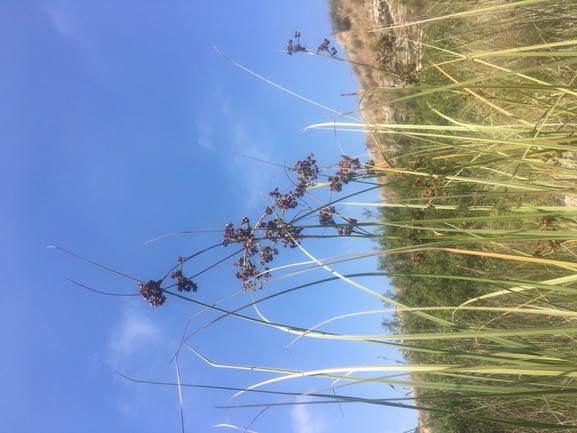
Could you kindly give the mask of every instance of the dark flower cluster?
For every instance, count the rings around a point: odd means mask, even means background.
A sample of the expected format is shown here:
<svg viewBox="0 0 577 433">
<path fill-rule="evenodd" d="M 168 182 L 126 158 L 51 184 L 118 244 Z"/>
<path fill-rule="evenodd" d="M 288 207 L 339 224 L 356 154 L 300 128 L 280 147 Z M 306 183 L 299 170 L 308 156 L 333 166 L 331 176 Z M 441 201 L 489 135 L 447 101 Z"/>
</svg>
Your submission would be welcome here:
<svg viewBox="0 0 577 433">
<path fill-rule="evenodd" d="M 335 177 L 329 177 L 329 181 L 330 183 L 329 188 L 331 192 L 337 192 L 337 193 L 342 191 L 342 182 L 339 178 Z"/>
<path fill-rule="evenodd" d="M 156 281 L 151 280 L 146 283 L 139 283 L 139 291 L 141 295 L 144 299 L 148 301 L 151 306 L 156 307 L 163 305 L 166 299 L 160 286 L 162 280 Z"/>
<path fill-rule="evenodd" d="M 225 248 L 230 242 L 241 243 L 245 252 L 233 266 L 238 267 L 239 271 L 236 274 L 236 278 L 243 281 L 243 289 L 254 288 L 259 280 L 265 279 L 269 277 L 268 268 L 264 269 L 264 273 L 259 272 L 255 264 L 254 256 L 260 252 L 261 256 L 259 263 L 263 265 L 271 261 L 270 257 L 274 252 L 268 250 L 258 245 L 258 239 L 255 238 L 254 231 L 251 227 L 249 218 L 243 217 L 241 220 L 241 227 L 235 229 L 232 223 L 227 223 L 225 227 L 225 231 L 222 244 Z"/>
<path fill-rule="evenodd" d="M 364 168 L 367 174 L 373 174 L 375 171 L 375 162 L 373 159 L 369 159 L 365 164 Z"/>
<path fill-rule="evenodd" d="M 416 265 L 418 265 L 422 264 L 425 259 L 425 257 L 423 253 L 419 252 L 418 253 L 412 254 L 411 257 L 412 262 Z"/>
<path fill-rule="evenodd" d="M 289 56 L 293 56 L 291 55 L 295 52 L 303 51 L 306 51 L 306 47 L 303 46 L 298 43 L 294 44 L 292 39 L 287 42 L 287 44 L 286 51 Z"/>
<path fill-rule="evenodd" d="M 301 33 L 295 30 L 294 37 L 297 41 L 295 44 L 291 38 L 287 43 L 286 51 L 289 56 L 292 56 L 293 53 L 301 51 L 306 52 L 307 48 L 300 44 L 300 39 Z M 337 52 L 336 48 L 332 47 L 329 48 L 330 42 L 326 37 L 317 50 L 317 54 L 318 53 L 325 51 L 331 55 L 331 57 L 337 57 Z"/>
<path fill-rule="evenodd" d="M 538 222 L 538 227 L 542 230 L 555 230 L 555 228 L 553 224 L 555 222 L 556 218 L 551 216 L 543 216 Z"/>
<path fill-rule="evenodd" d="M 226 246 L 232 242 L 242 243 L 244 253 L 233 266 L 240 268 L 235 277 L 243 281 L 243 290 L 261 288 L 263 283 L 270 277 L 269 269 L 266 265 L 271 262 L 279 252 L 275 246 L 280 239 L 284 247 L 296 248 L 302 236 L 302 230 L 286 223 L 278 216 L 266 222 L 262 220 L 273 213 L 268 207 L 256 228 L 265 232 L 260 240 L 255 237 L 255 232 L 250 226 L 249 218 L 243 217 L 241 223 L 242 227 L 235 229 L 232 223 L 228 223 L 225 228 L 225 232 L 222 245 Z M 263 246 L 258 243 L 264 239 L 269 240 L 274 246 Z"/>
<path fill-rule="evenodd" d="M 319 46 L 317 50 L 317 54 L 323 51 L 325 51 L 331 55 L 331 57 L 336 57 L 337 53 L 337 52 L 336 48 L 332 47 L 333 48 L 329 48 L 330 42 L 329 40 L 325 38 L 323 42 Z"/>
<path fill-rule="evenodd" d="M 270 192 L 269 191 L 269 195 L 275 199 L 275 205 L 285 213 L 285 212 L 298 206 L 298 199 L 304 195 L 304 191 L 300 189 L 296 189 L 295 191 L 290 191 L 286 194 L 283 194 L 278 191 L 278 187 L 274 187 L 276 188 Z"/>
<path fill-rule="evenodd" d="M 558 248 L 564 241 L 556 240 L 548 240 L 543 242 L 546 244 L 540 244 L 538 241 L 536 250 L 531 254 L 535 257 L 543 257 L 541 256 L 552 254 L 557 252 Z"/>
<path fill-rule="evenodd" d="M 267 221 L 268 222 L 261 221 L 258 229 L 265 230 L 263 238 L 269 240 L 274 245 L 276 245 L 280 239 L 284 247 L 296 248 L 302 237 L 301 233 L 303 228 L 295 228 L 289 223 L 284 222 L 281 218 L 277 217 L 275 219 Z"/>
<path fill-rule="evenodd" d="M 275 246 L 280 240 L 284 247 L 296 248 L 302 238 L 302 228 L 298 228 L 287 222 L 277 215 L 273 216 L 274 212 L 271 207 L 267 207 L 264 212 L 259 222 L 255 228 L 251 228 L 249 219 L 244 216 L 241 222 L 241 227 L 235 229 L 232 223 L 226 223 L 222 244 L 225 248 L 231 243 L 241 243 L 244 250 L 243 255 L 234 266 L 240 268 L 235 277 L 243 281 L 243 289 L 253 289 L 262 287 L 263 282 L 270 277 L 269 268 L 264 265 L 271 262 L 279 252 Z M 279 192 L 278 187 L 274 188 L 269 194 L 274 200 L 274 208 L 281 210 L 283 214 L 299 205 L 298 199 L 304 196 L 307 187 L 314 185 L 314 180 L 318 178 L 319 169 L 311 152 L 303 161 L 298 161 L 291 170 L 297 173 L 297 184 L 295 189 L 289 191 L 285 194 Z M 273 246 L 263 246 L 258 243 L 262 240 L 268 240 Z M 258 240 L 255 236 L 255 230 L 263 231 L 262 235 Z M 255 258 L 259 254 L 259 259 Z"/>
<path fill-rule="evenodd" d="M 299 30 L 294 32 L 294 37 L 297 41 L 297 43 L 293 45 L 293 39 L 289 40 L 287 44 L 286 51 L 289 56 L 292 56 L 293 52 L 306 51 L 306 47 L 302 46 L 300 43 L 300 38 L 301 34 Z"/>
<path fill-rule="evenodd" d="M 243 248 L 251 250 L 256 253 L 255 239 L 253 231 L 250 225 L 250 220 L 246 217 L 241 218 L 241 227 L 235 229 L 232 223 L 226 223 L 222 244 L 224 248 L 231 242 L 242 243 Z"/>
<path fill-rule="evenodd" d="M 283 223 L 282 230 L 279 234 L 282 241 L 283 247 L 296 248 L 304 236 L 301 234 L 303 229 L 292 226 L 291 224 Z"/>
<path fill-rule="evenodd" d="M 354 177 L 358 176 L 360 174 L 353 171 L 360 169 L 361 165 L 358 158 L 352 158 L 342 154 L 341 159 L 338 164 L 340 168 L 338 174 L 342 179 L 346 179 L 348 181 L 344 183 L 346 183 Z"/>
<path fill-rule="evenodd" d="M 560 246 L 563 241 L 557 240 L 548 240 L 551 252 L 553 253 L 557 252 L 557 248 Z"/>
<path fill-rule="evenodd" d="M 329 46 L 330 42 L 329 40 L 325 38 L 322 44 L 318 46 L 317 52 L 320 52 L 325 51 L 329 52 Z"/>
<path fill-rule="evenodd" d="M 146 283 L 139 283 L 139 291 L 142 297 L 149 302 L 150 305 L 154 307 L 158 307 L 164 304 L 166 300 L 166 296 L 163 294 L 164 290 L 160 287 L 166 276 L 162 279 L 157 281 L 151 280 Z M 181 268 L 169 274 L 171 278 L 176 280 L 176 286 L 179 291 L 191 292 L 196 292 L 198 288 L 197 284 L 182 274 L 182 267 L 187 260 L 187 259 L 178 256 L 178 262 Z"/>
<path fill-rule="evenodd" d="M 545 254 L 546 250 L 546 248 L 542 245 L 538 245 L 538 246 L 532 254 L 533 257 L 541 257 Z"/>
<path fill-rule="evenodd" d="M 197 292 L 198 287 L 197 284 L 183 275 L 182 270 L 177 270 L 171 273 L 170 277 L 177 280 L 177 287 L 178 291 L 191 292 L 189 291 Z"/>
<path fill-rule="evenodd" d="M 275 199 L 275 206 L 280 209 L 285 213 L 290 209 L 295 209 L 298 205 L 298 199 L 304 196 L 307 188 L 314 185 L 314 180 L 318 178 L 319 169 L 314 158 L 314 154 L 310 153 L 303 161 L 299 160 L 291 170 L 297 173 L 297 184 L 294 190 L 284 194 L 280 193 L 277 187 L 268 194 Z"/>
<path fill-rule="evenodd" d="M 314 154 L 310 153 L 303 161 L 298 160 L 293 169 L 297 174 L 297 181 L 307 186 L 312 186 L 314 185 L 313 181 L 317 179 L 317 174 L 319 173 L 319 169 L 314 158 Z"/>
<path fill-rule="evenodd" d="M 239 270 L 236 274 L 236 278 L 243 281 L 243 290 L 252 289 L 256 289 L 256 282 L 265 276 L 271 276 L 268 272 L 268 268 L 266 269 L 264 274 L 260 274 L 257 270 L 253 262 L 247 257 L 242 257 L 238 258 L 238 262 L 232 265 L 239 268 Z M 261 287 L 262 283 L 260 283 L 259 288 Z"/>
<path fill-rule="evenodd" d="M 550 161 L 553 166 L 562 166 L 561 159 L 565 159 L 564 158 L 563 152 L 557 151 L 557 153 L 555 154 L 547 154 L 540 157 L 541 160 L 546 163 Z M 558 143 L 561 144 L 570 144 L 568 143 Z"/>
<path fill-rule="evenodd" d="M 444 190 L 444 181 L 440 178 L 416 176 L 413 181 L 412 186 L 414 188 L 422 188 L 421 195 L 422 198 L 431 198 L 441 196 L 447 196 L 448 194 Z M 406 168 L 404 172 L 397 173 L 397 176 L 407 179 L 411 176 L 409 172 L 413 172 L 420 169 L 422 167 L 423 163 L 422 159 L 418 159 L 413 163 L 412 167 Z M 420 173 L 414 173 L 417 174 L 427 174 L 421 170 Z M 446 198 L 442 199 L 446 201 Z"/>
<path fill-rule="evenodd" d="M 416 159 L 418 160 L 414 161 L 412 166 L 408 168 L 406 168 L 406 171 L 410 171 L 409 172 L 417 170 L 423 166 L 423 160 L 421 159 Z M 402 178 L 407 178 L 411 175 L 409 173 L 401 172 L 400 172 L 396 175 Z"/>
<path fill-rule="evenodd" d="M 421 197 L 425 198 L 436 197 L 440 195 L 445 196 L 448 194 L 444 190 L 444 181 L 439 178 L 429 178 L 422 182 L 425 189 L 421 193 Z"/>
<path fill-rule="evenodd" d="M 278 249 L 274 248 L 275 247 L 265 246 L 259 245 L 260 258 L 259 263 L 259 264 L 263 266 L 268 263 L 272 262 L 273 258 L 274 255 L 278 255 Z"/>
<path fill-rule="evenodd" d="M 354 171 L 360 169 L 361 165 L 358 158 L 352 158 L 343 154 L 338 164 L 339 165 L 339 169 L 334 177 L 329 177 L 328 179 L 330 184 L 329 187 L 330 191 L 335 192 L 342 192 L 342 184 L 348 184 L 349 181 L 356 177 L 360 175 L 359 173 Z"/>
<path fill-rule="evenodd" d="M 320 210 L 319 213 L 319 223 L 322 225 L 330 225 L 335 224 L 335 222 L 332 215 L 336 213 L 335 207 L 331 206 Z"/>
<path fill-rule="evenodd" d="M 341 226 L 337 227 L 337 231 L 340 236 L 350 236 L 353 232 L 358 220 L 351 218 L 347 219 L 347 220 L 349 224 L 344 226 Z"/>
</svg>

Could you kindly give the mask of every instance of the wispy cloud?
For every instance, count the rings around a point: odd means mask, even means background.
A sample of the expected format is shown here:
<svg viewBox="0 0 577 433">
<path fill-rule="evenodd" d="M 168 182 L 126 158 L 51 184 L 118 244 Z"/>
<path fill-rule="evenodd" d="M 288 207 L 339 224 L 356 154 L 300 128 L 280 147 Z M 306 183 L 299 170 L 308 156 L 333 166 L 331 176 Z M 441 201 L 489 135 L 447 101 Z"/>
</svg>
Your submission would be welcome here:
<svg viewBox="0 0 577 433">
<path fill-rule="evenodd" d="M 89 19 L 99 8 L 89 2 L 73 2 L 61 0 L 52 0 L 45 3 L 43 8 L 55 29 L 62 39 L 79 50 L 89 69 L 101 80 L 110 84 L 117 76 L 118 63 L 105 45 L 106 36 L 104 32 L 111 29 L 104 30 L 101 26 L 86 24 L 93 22 Z"/>
<path fill-rule="evenodd" d="M 222 103 L 221 111 L 223 115 L 227 116 L 231 114 L 231 109 L 230 102 L 229 100 L 225 98 Z"/>
<path fill-rule="evenodd" d="M 314 417 L 311 413 L 307 405 L 301 405 L 303 404 L 294 406 L 291 410 L 292 426 L 294 433 L 321 433 L 327 430 L 328 423 L 323 419 L 318 417 Z"/>
<path fill-rule="evenodd" d="M 207 121 L 197 121 L 196 126 L 199 133 L 199 137 L 197 141 L 201 146 L 207 149 L 212 148 L 211 137 L 212 129 L 210 125 Z"/>
<path fill-rule="evenodd" d="M 249 209 L 266 207 L 266 202 L 263 198 L 263 194 L 268 198 L 267 194 L 275 185 L 274 177 L 283 174 L 283 168 L 252 160 L 249 158 L 257 158 L 263 161 L 277 162 L 272 141 L 268 137 L 266 125 L 250 124 L 239 119 L 230 123 L 230 141 L 233 145 L 232 149 L 240 156 L 236 156 L 230 160 L 236 171 L 240 170 L 244 174 L 240 180 L 245 188 L 245 202 Z M 245 155 L 248 159 L 243 158 Z"/>
<path fill-rule="evenodd" d="M 143 313 L 138 311 L 135 307 L 129 306 L 124 312 L 121 320 L 119 324 L 113 331 L 110 339 L 109 362 L 116 367 L 120 368 L 130 361 L 131 358 L 138 354 L 148 350 L 153 346 L 157 346 L 161 339 L 161 332 L 155 324 L 147 317 Z"/>
</svg>

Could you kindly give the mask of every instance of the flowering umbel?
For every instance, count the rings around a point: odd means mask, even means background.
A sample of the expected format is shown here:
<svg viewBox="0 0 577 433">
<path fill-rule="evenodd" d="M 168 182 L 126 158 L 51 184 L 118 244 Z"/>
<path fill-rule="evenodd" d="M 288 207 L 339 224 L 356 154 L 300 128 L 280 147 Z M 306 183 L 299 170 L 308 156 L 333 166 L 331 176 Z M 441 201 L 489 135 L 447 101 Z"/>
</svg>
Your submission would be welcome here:
<svg viewBox="0 0 577 433">
<path fill-rule="evenodd" d="M 198 288 L 197 284 L 183 275 L 182 270 L 177 270 L 171 273 L 170 277 L 177 280 L 177 290 L 180 291 L 190 292 L 191 291 L 196 292 Z"/>
<path fill-rule="evenodd" d="M 139 283 L 140 294 L 144 299 L 148 301 L 151 306 L 156 307 L 163 305 L 166 299 L 160 286 L 162 280 L 158 281 L 151 280 L 146 283 Z"/>
<path fill-rule="evenodd" d="M 337 56 L 337 51 L 335 47 L 329 47 L 330 43 L 328 39 L 324 38 L 324 40 L 319 46 L 316 51 L 308 49 L 307 47 L 300 44 L 300 39 L 301 33 L 295 30 L 294 37 L 297 41 L 295 44 L 292 39 L 288 40 L 286 48 L 286 53 L 290 56 L 297 52 L 320 53 L 326 51 L 331 57 L 336 58 Z"/>
<path fill-rule="evenodd" d="M 304 228 L 294 225 L 298 218 L 288 220 L 288 215 L 294 210 L 300 207 L 311 209 L 304 199 L 309 189 L 317 187 L 317 179 L 322 174 L 312 152 L 303 159 L 299 160 L 289 171 L 294 173 L 296 178 L 293 189 L 280 192 L 278 187 L 269 192 L 272 203 L 266 207 L 261 217 L 253 225 L 247 216 L 241 218 L 240 225 L 236 227 L 230 222 L 226 224 L 221 244 L 224 248 L 233 243 L 241 247 L 242 254 L 232 266 L 237 267 L 236 278 L 242 281 L 243 290 L 259 290 L 271 276 L 269 265 L 279 253 L 278 245 L 292 249 L 297 248 L 305 237 Z M 214 245 L 186 258 L 178 257 L 178 264 L 160 280 L 139 283 L 140 294 L 152 306 L 157 307 L 163 305 L 166 300 L 165 292 L 171 294 L 160 286 L 169 275 L 174 281 L 178 292 L 197 292 L 199 286 L 184 274 L 184 265 L 191 259 L 201 253 L 218 246 Z M 367 178 L 374 176 L 375 164 L 371 159 L 364 166 L 364 172 L 358 159 L 342 155 L 335 170 L 334 176 L 327 176 L 331 193 L 342 191 L 343 185 L 358 178 Z M 362 229 L 356 219 L 340 215 L 334 206 L 324 205 L 316 210 L 319 226 L 332 226 L 340 236 L 350 236 L 359 233 Z M 194 275 L 199 275 L 216 265 L 213 265 Z M 301 36 L 295 33 L 295 38 Z"/>
</svg>

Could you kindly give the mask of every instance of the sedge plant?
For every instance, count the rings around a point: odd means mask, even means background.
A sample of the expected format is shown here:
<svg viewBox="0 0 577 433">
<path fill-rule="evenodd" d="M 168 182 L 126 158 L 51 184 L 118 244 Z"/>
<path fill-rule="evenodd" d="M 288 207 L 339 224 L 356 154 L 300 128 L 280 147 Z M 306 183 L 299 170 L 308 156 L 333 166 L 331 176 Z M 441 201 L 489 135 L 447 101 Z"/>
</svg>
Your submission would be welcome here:
<svg viewBox="0 0 577 433">
<path fill-rule="evenodd" d="M 342 155 L 334 166 L 320 166 L 312 153 L 287 170 L 293 181 L 291 189 L 271 189 L 264 212 L 225 225 L 221 242 L 181 259 L 163 277 L 139 282 L 139 294 L 154 307 L 161 307 L 169 298 L 198 304 L 219 314 L 201 330 L 223 320 L 244 320 L 302 338 L 391 347 L 401 350 L 406 362 L 307 369 L 218 363 L 195 349 L 187 332 L 180 347 L 215 368 L 266 371 L 275 377 L 237 390 L 235 396 L 258 391 L 273 398 L 255 413 L 272 405 L 300 404 L 294 398 L 299 395 L 310 397 L 304 404 L 368 404 L 420 411 L 421 428 L 441 432 L 504 432 L 577 430 L 576 398 L 577 352 L 574 345 L 577 334 L 577 32 L 570 0 L 523 0 L 516 2 L 489 1 L 437 2 L 428 9 L 428 16 L 374 30 L 394 46 L 403 36 L 398 29 L 414 25 L 422 29 L 420 66 L 409 64 L 399 71 L 382 70 L 399 78 L 399 87 L 363 89 L 358 94 L 371 95 L 372 105 L 359 109 L 360 120 L 344 117 L 309 128 L 349 131 L 371 136 L 384 158 L 364 159 Z M 261 311 L 262 304 L 293 292 L 339 281 L 386 304 L 382 310 L 336 316 L 308 328 L 278 321 Z M 196 279 L 219 264 L 232 261 L 242 292 L 252 294 L 252 300 L 233 310 L 201 303 L 189 294 L 202 288 Z M 330 322 L 390 312 L 397 316 L 382 333 L 361 335 L 325 331 Z M 355 239 L 371 239 L 379 246 L 375 250 L 319 257 L 309 250 L 310 242 L 330 242 L 336 238 L 355 244 Z M 367 382 L 376 387 L 402 386 L 414 389 L 416 398 L 375 398 L 348 392 Z M 330 381 L 313 392 L 270 392 L 267 385 L 287 384 L 303 376 Z M 326 38 L 316 50 L 301 45 L 299 31 L 286 47 L 289 55 L 318 54 L 341 60 Z M 187 270 L 197 256 L 222 246 L 230 251 L 208 268 L 193 273 Z M 340 263 L 352 264 L 378 255 L 381 268 L 370 273 L 340 272 Z M 376 112 L 385 106 L 404 111 L 409 122 L 381 122 Z M 383 295 L 385 283 L 374 288 L 363 283 L 366 276 L 391 279 L 395 292 Z M 298 262 L 276 266 L 275 258 L 292 249 L 302 257 Z M 309 280 L 280 291 L 269 290 L 280 280 L 291 281 L 299 274 Z M 383 190 L 380 202 L 367 201 L 367 191 Z M 369 209 L 361 219 L 355 208 Z"/>
</svg>

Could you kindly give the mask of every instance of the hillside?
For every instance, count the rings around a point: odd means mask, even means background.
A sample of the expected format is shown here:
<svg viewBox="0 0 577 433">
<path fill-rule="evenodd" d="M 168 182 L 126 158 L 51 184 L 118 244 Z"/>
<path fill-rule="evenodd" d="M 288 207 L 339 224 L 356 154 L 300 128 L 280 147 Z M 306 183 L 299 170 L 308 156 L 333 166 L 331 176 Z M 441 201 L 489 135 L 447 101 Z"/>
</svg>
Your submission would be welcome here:
<svg viewBox="0 0 577 433">
<path fill-rule="evenodd" d="M 410 2 L 401 2 L 370 0 L 330 0 L 330 14 L 333 25 L 334 37 L 344 50 L 347 58 L 351 63 L 359 84 L 359 93 L 377 88 L 405 87 L 418 77 L 418 72 L 421 68 L 421 45 L 417 43 L 421 38 L 422 27 L 416 26 L 397 28 L 394 33 L 373 32 L 373 30 L 405 22 L 408 16 L 413 16 Z M 388 105 L 375 109 L 362 111 L 361 115 L 367 123 L 402 123 L 406 120 L 402 106 Z M 377 140 L 376 136 L 370 133 L 366 139 L 373 158 L 381 166 L 388 166 L 383 157 L 391 147 L 396 147 L 394 141 Z M 360 107 L 365 108 L 383 102 L 383 94 L 367 94 L 361 97 Z"/>
<path fill-rule="evenodd" d="M 390 303 L 399 309 L 395 329 L 409 367 L 414 367 L 411 382 L 418 404 L 428 415 L 420 414 L 421 426 L 428 425 L 432 432 L 551 432 L 559 428 L 575 428 L 575 400 L 564 395 L 572 392 L 573 380 L 564 374 L 520 369 L 520 365 L 548 369 L 553 361 L 573 371 L 576 363 L 574 319 L 559 320 L 555 317 L 577 309 L 577 301 L 570 295 L 575 289 L 576 228 L 575 163 L 577 135 L 576 110 L 577 52 L 574 2 L 566 0 L 471 1 L 427 3 L 423 1 L 331 0 L 330 7 L 335 39 L 340 43 L 358 78 L 362 119 L 370 126 L 366 144 L 380 169 L 383 200 L 371 215 L 379 228 L 380 270 L 386 272 L 396 290 Z M 401 25 L 413 21 L 427 22 L 426 27 Z M 546 395 L 554 388 L 556 396 Z"/>
<path fill-rule="evenodd" d="M 347 60 L 353 63 L 352 67 L 357 79 L 360 93 L 380 87 L 407 87 L 420 70 L 422 52 L 420 44 L 413 42 L 421 39 L 422 28 L 418 26 L 401 28 L 394 34 L 377 33 L 372 30 L 405 22 L 408 14 L 412 12 L 409 2 L 401 2 L 370 0 L 330 0 L 330 11 L 334 37 L 345 52 Z M 367 148 L 376 164 L 383 167 L 392 166 L 391 153 L 398 147 L 394 141 L 386 141 L 371 131 L 367 136 Z M 366 123 L 394 123 L 406 121 L 402 107 L 387 105 L 375 109 L 360 112 Z M 383 94 L 368 94 L 361 97 L 359 108 L 366 108 L 383 102 Z M 430 431 L 426 426 L 426 413 L 417 410 L 419 418 L 419 431 L 426 433 Z M 395 195 L 395 190 L 385 187 L 380 191 L 383 197 Z M 412 380 L 420 380 L 419 376 L 412 374 Z M 413 389 L 414 396 L 418 397 L 418 390 Z M 379 179 L 385 186 L 384 177 Z"/>
</svg>

